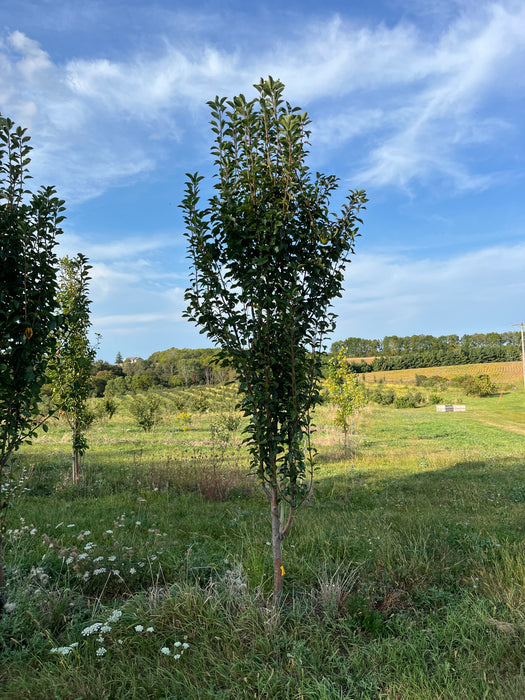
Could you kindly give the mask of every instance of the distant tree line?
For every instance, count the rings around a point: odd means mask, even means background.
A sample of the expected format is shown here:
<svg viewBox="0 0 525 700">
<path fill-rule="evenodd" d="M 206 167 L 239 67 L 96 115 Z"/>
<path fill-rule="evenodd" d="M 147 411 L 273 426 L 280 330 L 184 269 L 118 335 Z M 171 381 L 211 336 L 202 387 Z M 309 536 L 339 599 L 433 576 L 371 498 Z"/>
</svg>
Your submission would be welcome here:
<svg viewBox="0 0 525 700">
<path fill-rule="evenodd" d="M 386 336 L 382 340 L 351 337 L 345 340 L 333 342 L 331 351 L 334 355 L 343 349 L 348 358 L 374 358 L 367 361 L 361 360 L 350 363 L 354 372 L 386 371 L 391 370 L 453 365 L 458 365 L 504 361 L 518 361 L 521 357 L 520 333 L 516 332 L 497 333 L 493 332 L 485 334 L 479 333 L 460 336 L 448 335 L 436 337 L 430 335 L 396 336 Z"/>
<path fill-rule="evenodd" d="M 120 351 L 114 364 L 99 360 L 92 365 L 92 392 L 95 397 L 115 396 L 131 393 L 143 392 L 155 388 L 189 387 L 195 385 L 220 385 L 233 378 L 232 371 L 215 364 L 216 349 L 183 349 L 172 348 L 154 353 L 148 358 L 130 357 L 123 359 Z"/>
</svg>

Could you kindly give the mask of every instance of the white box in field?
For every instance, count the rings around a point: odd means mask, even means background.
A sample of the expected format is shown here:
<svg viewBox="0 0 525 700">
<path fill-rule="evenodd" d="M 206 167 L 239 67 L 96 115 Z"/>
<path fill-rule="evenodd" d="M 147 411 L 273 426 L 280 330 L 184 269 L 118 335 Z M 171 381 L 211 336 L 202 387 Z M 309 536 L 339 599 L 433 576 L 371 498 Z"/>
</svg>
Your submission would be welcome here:
<svg viewBox="0 0 525 700">
<path fill-rule="evenodd" d="M 437 405 L 436 407 L 436 411 L 439 412 L 449 412 L 466 411 L 466 406 L 464 405 Z"/>
</svg>

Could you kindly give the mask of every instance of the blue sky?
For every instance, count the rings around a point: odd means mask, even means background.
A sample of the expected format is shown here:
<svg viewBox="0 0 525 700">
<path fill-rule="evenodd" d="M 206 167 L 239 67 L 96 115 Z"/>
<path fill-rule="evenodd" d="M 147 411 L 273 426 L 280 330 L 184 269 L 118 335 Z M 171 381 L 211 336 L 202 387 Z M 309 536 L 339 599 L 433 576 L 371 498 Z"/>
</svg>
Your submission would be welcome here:
<svg viewBox="0 0 525 700">
<path fill-rule="evenodd" d="M 347 271 L 344 297 L 334 305 L 340 319 L 332 340 L 355 336 L 468 333 L 512 330 L 511 324 L 525 321 L 525 4 L 511 0 L 385 0 L 381 2 L 241 2 L 93 0 L 0 0 L 0 111 L 28 129 L 32 137 L 34 185 L 53 184 L 66 201 L 67 215 L 59 251 L 63 254 L 85 253 L 94 267 L 91 286 L 93 330 L 102 335 L 99 356 L 112 362 L 116 354 L 144 357 L 168 347 L 205 347 L 211 345 L 182 315 L 188 272 L 180 204 L 186 172 L 200 171 L 211 185 L 209 112 L 205 102 L 217 95 L 255 94 L 252 84 L 269 75 L 286 83 L 286 99 L 308 111 L 312 124 L 310 166 L 340 178 L 339 205 L 348 189 L 366 189 L 370 200 L 353 260 Z"/>
</svg>

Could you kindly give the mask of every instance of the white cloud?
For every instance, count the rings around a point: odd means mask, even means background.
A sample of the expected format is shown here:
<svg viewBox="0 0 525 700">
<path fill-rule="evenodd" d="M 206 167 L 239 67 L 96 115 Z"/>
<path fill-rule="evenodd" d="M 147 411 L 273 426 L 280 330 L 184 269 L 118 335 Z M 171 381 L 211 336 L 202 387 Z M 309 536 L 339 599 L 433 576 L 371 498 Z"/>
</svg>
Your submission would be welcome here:
<svg viewBox="0 0 525 700">
<path fill-rule="evenodd" d="M 166 154 L 166 148 L 184 149 L 184 130 L 197 111 L 204 127 L 205 101 L 217 94 L 229 94 L 248 89 L 259 76 L 271 74 L 284 80 L 290 100 L 313 105 L 319 112 L 315 126 L 321 145 L 340 147 L 366 132 L 370 140 L 358 144 L 361 166 L 352 178 L 365 184 L 406 186 L 412 181 L 438 174 L 449 178 L 457 189 L 482 188 L 490 181 L 490 173 L 479 173 L 462 158 L 462 147 L 473 140 L 493 142 L 507 125 L 495 106 L 489 114 L 484 113 L 484 99 L 491 90 L 504 90 L 522 63 L 525 43 L 525 8 L 501 3 L 471 8 L 437 37 L 427 36 L 407 21 L 391 26 L 359 26 L 342 16 L 333 16 L 312 25 L 307 17 L 298 22 L 293 33 L 281 36 L 278 29 L 257 52 L 226 43 L 222 46 L 195 34 L 187 44 L 169 35 L 159 24 L 156 47 L 116 61 L 107 57 L 75 58 L 59 63 L 35 41 L 17 29 L 0 46 L 0 84 L 3 111 L 28 126 L 35 142 L 34 165 L 38 175 L 59 185 L 61 194 L 74 203 L 95 197 L 110 187 L 147 175 Z"/>
<path fill-rule="evenodd" d="M 467 327 L 475 330 L 505 328 L 522 313 L 522 304 L 525 297 L 525 281 L 523 277 L 525 266 L 525 245 L 517 245 L 510 247 L 491 247 L 440 260 L 430 259 L 416 259 L 406 256 L 360 254 L 349 267 L 343 298 L 336 302 L 334 309 L 341 316 L 334 338 L 354 336 L 367 337 L 381 337 L 393 332 L 399 335 L 426 332 L 436 335 L 452 332 L 466 332 Z"/>
</svg>

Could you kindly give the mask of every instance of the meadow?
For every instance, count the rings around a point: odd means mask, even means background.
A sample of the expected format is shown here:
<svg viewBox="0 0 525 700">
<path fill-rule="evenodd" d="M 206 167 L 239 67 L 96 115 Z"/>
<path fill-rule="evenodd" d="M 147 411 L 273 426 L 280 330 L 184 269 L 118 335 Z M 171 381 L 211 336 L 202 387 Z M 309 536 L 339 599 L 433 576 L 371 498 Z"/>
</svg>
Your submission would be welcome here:
<svg viewBox="0 0 525 700">
<path fill-rule="evenodd" d="M 92 406 L 98 415 L 89 432 L 90 449 L 85 457 L 79 485 L 71 483 L 70 437 L 63 422 L 56 421 L 17 457 L 29 472 L 10 511 L 5 541 L 6 599 L 0 622 L 0 689 L 2 699 L 220 698 L 444 700 L 491 698 L 519 700 L 525 697 L 525 395 L 519 383 L 484 399 L 462 396 L 458 387 L 444 389 L 445 403 L 465 403 L 465 413 L 438 413 L 432 404 L 406 410 L 369 404 L 357 417 L 346 455 L 341 432 L 333 426 L 334 408 L 325 404 L 316 411 L 317 470 L 314 496 L 299 509 L 283 550 L 285 593 L 278 614 L 271 604 L 271 560 L 269 505 L 248 467 L 233 387 L 199 387 L 162 394 L 161 412 L 151 433 L 139 429 L 127 406 L 132 398 L 122 398 L 112 419 L 105 415 L 101 398 Z"/>
</svg>

